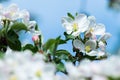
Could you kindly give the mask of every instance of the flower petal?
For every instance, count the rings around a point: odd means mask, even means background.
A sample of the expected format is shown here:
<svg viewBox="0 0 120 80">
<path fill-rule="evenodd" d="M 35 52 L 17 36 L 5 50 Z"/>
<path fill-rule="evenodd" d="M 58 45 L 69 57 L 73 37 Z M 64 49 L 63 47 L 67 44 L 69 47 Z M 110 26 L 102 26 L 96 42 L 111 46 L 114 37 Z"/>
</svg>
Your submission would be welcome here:
<svg viewBox="0 0 120 80">
<path fill-rule="evenodd" d="M 73 20 L 71 18 L 67 17 L 63 17 L 61 21 L 63 26 L 65 27 L 66 25 L 72 23 Z"/>
<path fill-rule="evenodd" d="M 101 40 L 98 44 L 99 48 L 103 51 L 105 51 L 105 46 L 106 48 L 105 42 L 104 44 Z"/>
<path fill-rule="evenodd" d="M 86 53 L 86 55 L 93 56 L 97 56 L 97 53 L 99 52 L 92 50 L 94 51 L 90 51 L 89 53 Z"/>
<path fill-rule="evenodd" d="M 87 46 L 91 46 L 89 47 L 93 50 L 97 48 L 96 47 L 97 45 L 95 40 L 88 40 L 85 44 L 85 48 Z"/>
<path fill-rule="evenodd" d="M 111 37 L 111 34 L 109 33 L 105 33 L 97 40 L 101 41 L 105 41 Z"/>
<path fill-rule="evenodd" d="M 82 50 L 84 50 L 85 45 L 78 39 L 75 39 L 73 42 L 73 46 L 77 49 Z"/>
<path fill-rule="evenodd" d="M 89 27 L 95 27 L 96 23 L 96 18 L 94 16 L 90 16 L 88 17 L 89 23 L 90 21 Z"/>
<path fill-rule="evenodd" d="M 96 35 L 101 35 L 105 33 L 105 26 L 102 24 L 97 24 L 95 29 L 94 32 Z"/>
<path fill-rule="evenodd" d="M 81 31 L 81 32 L 85 32 L 88 28 L 89 24 L 89 20 L 88 20 L 86 15 L 84 14 L 78 14 L 80 15 L 76 16 L 75 20 L 78 24 L 79 28 Z"/>
<path fill-rule="evenodd" d="M 10 7 L 9 5 L 7 9 L 11 12 L 15 12 L 19 11 L 19 9 L 17 5 L 15 4 L 11 4 Z"/>
<path fill-rule="evenodd" d="M 75 21 L 80 22 L 82 23 L 83 21 L 83 23 L 86 22 L 87 18 L 88 17 L 84 14 L 79 14 L 75 17 Z"/>
</svg>

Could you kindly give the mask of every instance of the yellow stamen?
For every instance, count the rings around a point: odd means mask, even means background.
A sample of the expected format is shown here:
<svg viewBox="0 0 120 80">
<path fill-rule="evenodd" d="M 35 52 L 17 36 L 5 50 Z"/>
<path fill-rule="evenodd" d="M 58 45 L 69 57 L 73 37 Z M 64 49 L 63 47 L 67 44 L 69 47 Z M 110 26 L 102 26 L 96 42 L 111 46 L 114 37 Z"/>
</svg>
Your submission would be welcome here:
<svg viewBox="0 0 120 80">
<path fill-rule="evenodd" d="M 90 46 L 86 46 L 85 48 L 86 52 L 89 52 L 91 50 Z"/>
<path fill-rule="evenodd" d="M 40 77 L 41 75 L 42 74 L 40 70 L 37 70 L 35 74 L 37 77 Z"/>
<path fill-rule="evenodd" d="M 92 28 L 90 28 L 90 32 L 93 32 L 95 30 Z"/>
<path fill-rule="evenodd" d="M 78 25 L 79 24 L 75 23 L 72 25 L 73 29 L 74 32 L 78 30 Z"/>
<path fill-rule="evenodd" d="M 9 80 L 17 80 L 17 76 L 13 75 L 12 75 Z"/>
</svg>

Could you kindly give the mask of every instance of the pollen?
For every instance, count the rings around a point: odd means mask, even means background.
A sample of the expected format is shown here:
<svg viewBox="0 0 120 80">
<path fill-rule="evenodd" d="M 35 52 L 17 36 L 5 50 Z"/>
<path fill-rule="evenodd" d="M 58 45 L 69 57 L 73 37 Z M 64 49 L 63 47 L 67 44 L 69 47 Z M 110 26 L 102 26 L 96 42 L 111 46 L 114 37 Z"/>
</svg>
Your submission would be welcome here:
<svg viewBox="0 0 120 80">
<path fill-rule="evenodd" d="M 86 46 L 85 48 L 86 52 L 89 52 L 91 50 L 90 46 Z"/>
<path fill-rule="evenodd" d="M 72 25 L 73 29 L 74 32 L 78 30 L 78 25 L 79 24 L 75 23 Z"/>
<path fill-rule="evenodd" d="M 95 30 L 92 28 L 90 28 L 90 32 L 93 32 Z"/>
<path fill-rule="evenodd" d="M 37 70 L 35 74 L 37 77 L 40 77 L 41 75 L 42 74 L 40 70 Z"/>
<path fill-rule="evenodd" d="M 17 80 L 17 76 L 13 75 L 12 75 L 9 80 Z"/>
</svg>

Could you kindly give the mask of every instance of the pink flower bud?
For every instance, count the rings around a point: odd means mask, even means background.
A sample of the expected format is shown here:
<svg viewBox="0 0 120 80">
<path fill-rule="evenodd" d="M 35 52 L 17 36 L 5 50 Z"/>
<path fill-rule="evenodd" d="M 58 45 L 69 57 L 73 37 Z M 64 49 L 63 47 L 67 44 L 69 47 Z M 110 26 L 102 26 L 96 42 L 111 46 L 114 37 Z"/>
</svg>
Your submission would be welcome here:
<svg viewBox="0 0 120 80">
<path fill-rule="evenodd" d="M 40 36 L 36 35 L 32 37 L 32 39 L 34 42 L 38 42 L 39 41 L 39 37 Z"/>
</svg>

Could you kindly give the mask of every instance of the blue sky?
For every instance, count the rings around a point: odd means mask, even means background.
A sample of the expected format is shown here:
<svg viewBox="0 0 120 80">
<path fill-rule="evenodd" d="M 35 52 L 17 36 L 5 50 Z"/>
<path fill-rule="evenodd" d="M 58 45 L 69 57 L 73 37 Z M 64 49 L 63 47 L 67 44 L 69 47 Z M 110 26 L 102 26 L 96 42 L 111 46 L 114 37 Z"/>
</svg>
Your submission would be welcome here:
<svg viewBox="0 0 120 80">
<path fill-rule="evenodd" d="M 50 38 L 54 38 L 60 35 L 63 35 L 63 32 L 66 30 L 62 27 L 61 22 L 61 17 L 66 16 L 67 12 L 69 12 L 73 14 L 77 13 L 75 12 L 85 11 L 90 15 L 96 16 L 97 22 L 102 23 L 106 25 L 106 31 L 111 33 L 112 35 L 112 36 L 108 41 L 107 51 L 112 53 L 113 52 L 115 51 L 117 45 L 118 47 L 119 46 L 120 24 L 120 13 L 115 12 L 109 9 L 108 6 L 108 0 L 11 0 L 7 2 L 2 3 L 4 4 L 3 5 L 7 6 L 12 3 L 16 3 L 21 9 L 26 9 L 30 11 L 32 15 L 34 15 L 35 16 L 38 23 L 40 27 L 40 31 L 41 30 L 44 37 L 44 41 L 48 40 Z M 71 53 L 72 49 L 70 42 L 69 41 L 67 45 L 64 45 L 64 48 L 70 51 Z M 63 46 L 61 46 L 58 48 L 63 48 Z M 85 3 L 86 1 L 86 6 L 85 6 L 84 2 Z"/>
</svg>

